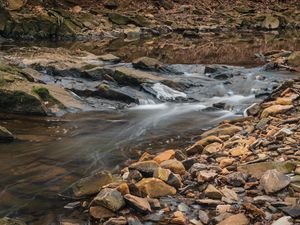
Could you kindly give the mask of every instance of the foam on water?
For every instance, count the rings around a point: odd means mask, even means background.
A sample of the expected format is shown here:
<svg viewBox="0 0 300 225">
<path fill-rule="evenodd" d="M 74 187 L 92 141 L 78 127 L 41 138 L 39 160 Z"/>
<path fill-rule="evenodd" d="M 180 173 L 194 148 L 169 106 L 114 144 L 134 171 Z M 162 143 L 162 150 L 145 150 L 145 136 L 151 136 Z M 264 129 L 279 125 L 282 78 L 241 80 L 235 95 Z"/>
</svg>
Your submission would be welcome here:
<svg viewBox="0 0 300 225">
<path fill-rule="evenodd" d="M 187 98 L 187 95 L 184 93 L 173 89 L 167 86 L 160 83 L 157 83 L 153 85 L 152 88 L 156 93 L 156 97 L 159 99 L 166 100 L 175 100 L 175 99 L 180 97 L 185 98 Z"/>
</svg>

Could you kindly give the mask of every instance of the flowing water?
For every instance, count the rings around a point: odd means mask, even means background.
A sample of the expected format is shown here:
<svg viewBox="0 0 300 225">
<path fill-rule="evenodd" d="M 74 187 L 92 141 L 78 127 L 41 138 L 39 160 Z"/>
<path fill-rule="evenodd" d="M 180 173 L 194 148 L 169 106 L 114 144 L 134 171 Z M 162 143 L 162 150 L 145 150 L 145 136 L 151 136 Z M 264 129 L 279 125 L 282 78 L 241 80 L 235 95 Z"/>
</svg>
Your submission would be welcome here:
<svg viewBox="0 0 300 225">
<path fill-rule="evenodd" d="M 49 224 L 53 221 L 60 221 L 65 218 L 79 217 L 72 210 L 62 209 L 66 202 L 57 195 L 78 179 L 99 170 L 108 169 L 113 170 L 117 168 L 128 159 L 137 157 L 141 153 L 145 151 L 154 152 L 169 148 L 182 149 L 197 139 L 202 130 L 207 129 L 223 120 L 241 116 L 244 109 L 255 102 L 261 101 L 263 97 L 282 81 L 299 76 L 286 72 L 267 72 L 255 64 L 252 68 L 236 67 L 227 67 L 226 74 L 234 74 L 230 77 L 213 78 L 204 73 L 204 66 L 191 60 L 190 64 L 174 64 L 169 67 L 181 73 L 176 74 L 157 74 L 190 85 L 184 92 L 172 89 L 158 82 L 149 88 L 155 93 L 151 98 L 147 95 L 142 95 L 139 100 L 140 104 L 124 108 L 114 107 L 115 102 L 109 102 L 110 108 L 104 107 L 99 110 L 89 110 L 79 113 L 67 114 L 60 117 L 41 118 L 37 117 L 6 115 L 0 115 L 0 123 L 17 135 L 18 141 L 11 144 L 0 144 L 0 216 L 21 217 L 31 224 Z M 73 84 L 80 81 L 72 79 Z M 10 49 L 7 45 L 3 49 Z"/>
</svg>

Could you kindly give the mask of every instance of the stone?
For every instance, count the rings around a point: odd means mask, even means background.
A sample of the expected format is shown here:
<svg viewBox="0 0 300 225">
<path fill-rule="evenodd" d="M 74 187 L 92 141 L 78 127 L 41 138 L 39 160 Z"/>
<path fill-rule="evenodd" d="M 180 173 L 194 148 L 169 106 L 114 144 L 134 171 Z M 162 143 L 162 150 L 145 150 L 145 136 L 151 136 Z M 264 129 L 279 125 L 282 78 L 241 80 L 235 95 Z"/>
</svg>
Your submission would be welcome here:
<svg viewBox="0 0 300 225">
<path fill-rule="evenodd" d="M 167 181 L 165 182 L 168 184 L 176 188 L 177 189 L 181 188 L 183 186 L 181 178 L 178 174 L 171 173 Z"/>
<path fill-rule="evenodd" d="M 254 116 L 258 114 L 261 108 L 259 103 L 255 103 L 253 104 L 246 109 L 245 112 L 246 116 Z"/>
<path fill-rule="evenodd" d="M 185 216 L 182 212 L 178 211 L 175 211 L 173 215 L 169 222 L 169 224 L 185 225 L 186 225 L 187 221 L 186 217 Z"/>
<path fill-rule="evenodd" d="M 163 168 L 171 170 L 174 173 L 179 174 L 181 175 L 185 173 L 186 172 L 185 168 L 181 162 L 175 159 L 170 159 L 172 160 L 167 160 L 161 163 L 160 166 Z"/>
<path fill-rule="evenodd" d="M 167 160 L 173 159 L 175 156 L 175 151 L 173 150 L 167 150 L 159 154 L 156 157 L 155 156 L 153 160 L 157 162 L 159 164 Z"/>
<path fill-rule="evenodd" d="M 159 165 L 156 161 L 152 160 L 147 161 L 137 162 L 132 164 L 128 167 L 130 170 L 133 169 L 139 171 L 142 175 L 147 176 L 153 176 L 154 171 L 159 167 Z"/>
<path fill-rule="evenodd" d="M 151 208 L 151 207 L 147 199 L 145 198 L 141 198 L 130 194 L 126 194 L 124 197 L 126 203 L 136 210 L 142 213 L 147 213 L 152 211 Z"/>
<path fill-rule="evenodd" d="M 205 190 L 204 193 L 205 196 L 212 199 L 221 199 L 223 195 L 222 194 L 216 187 L 211 184 L 209 184 Z"/>
<path fill-rule="evenodd" d="M 163 64 L 164 63 L 162 63 L 156 59 L 148 57 L 143 57 L 133 60 L 132 64 L 134 68 L 138 69 L 147 70 L 158 71 L 162 70 Z"/>
<path fill-rule="evenodd" d="M 244 175 L 240 172 L 235 172 L 233 173 L 232 173 L 228 175 L 227 176 L 227 182 L 231 185 L 235 187 L 239 187 L 244 186 L 246 182 L 245 181 Z"/>
<path fill-rule="evenodd" d="M 12 11 L 16 11 L 19 10 L 25 5 L 26 1 L 22 0 L 6 0 L 7 6 L 8 9 Z"/>
<path fill-rule="evenodd" d="M 132 41 L 140 39 L 142 34 L 141 29 L 142 28 L 136 27 L 132 28 L 128 28 L 124 29 L 124 33 L 126 37 L 126 39 L 124 40 L 128 41 Z"/>
<path fill-rule="evenodd" d="M 154 171 L 153 177 L 160 179 L 166 182 L 169 178 L 169 177 L 172 172 L 168 169 L 166 169 L 159 167 Z"/>
<path fill-rule="evenodd" d="M 223 168 L 224 168 L 231 165 L 235 162 L 235 159 L 233 158 L 225 158 L 221 160 L 220 163 L 220 167 Z"/>
<path fill-rule="evenodd" d="M 129 187 L 127 183 L 123 182 L 125 183 L 121 183 L 117 188 L 117 189 L 123 196 L 130 193 Z"/>
<path fill-rule="evenodd" d="M 285 213 L 292 217 L 293 218 L 299 218 L 300 214 L 300 207 L 298 204 L 297 206 L 287 207 L 281 207 L 280 210 L 281 210 Z"/>
<path fill-rule="evenodd" d="M 119 4 L 118 0 L 107 0 L 104 2 L 104 6 L 109 9 L 117 9 L 119 5 Z"/>
<path fill-rule="evenodd" d="M 217 142 L 219 143 L 223 143 L 223 142 L 219 137 L 215 136 L 208 136 L 204 138 L 199 141 L 195 142 L 198 144 L 204 147 L 205 147 L 210 144 Z"/>
<path fill-rule="evenodd" d="M 100 206 L 92 206 L 89 208 L 89 212 L 91 216 L 95 219 L 104 219 L 111 218 L 117 215 L 110 210 L 104 207 Z"/>
<path fill-rule="evenodd" d="M 217 224 L 220 225 L 246 225 L 250 224 L 250 222 L 248 218 L 242 213 L 238 213 L 240 214 L 233 215 L 227 218 L 219 223 Z"/>
<path fill-rule="evenodd" d="M 279 172 L 284 173 L 290 173 L 296 168 L 296 164 L 292 162 L 288 161 L 284 162 L 266 162 L 256 163 L 245 165 L 238 166 L 237 169 L 238 171 L 243 173 L 248 174 L 259 179 L 267 170 L 275 169 Z"/>
<path fill-rule="evenodd" d="M 278 29 L 280 26 L 280 22 L 278 18 L 274 16 L 270 15 L 267 15 L 262 23 L 262 28 L 270 30 L 274 29 Z"/>
<path fill-rule="evenodd" d="M 204 154 L 213 154 L 218 152 L 221 151 L 222 147 L 222 144 L 216 142 L 211 144 L 210 144 L 205 147 L 203 151 Z"/>
<path fill-rule="evenodd" d="M 1 218 L 0 221 L 0 225 L 26 225 L 26 223 L 20 220 L 16 219 L 9 218 L 7 217 L 3 217 L 5 218 Z"/>
<path fill-rule="evenodd" d="M 185 150 L 187 156 L 191 156 L 197 154 L 201 154 L 203 150 L 203 146 L 197 142 L 195 144 L 189 147 Z"/>
<path fill-rule="evenodd" d="M 97 174 L 84 178 L 83 178 L 78 181 L 72 185 L 72 187 L 73 195 L 76 197 L 82 197 L 92 195 L 98 193 L 104 185 L 106 185 L 112 182 L 113 180 L 111 173 L 110 173 L 106 171 L 102 171 L 104 172 L 95 173 Z"/>
<path fill-rule="evenodd" d="M 242 129 L 243 128 L 234 125 L 228 124 L 223 124 L 215 128 L 205 132 L 200 136 L 203 138 L 210 136 L 221 136 L 226 135 L 233 136 L 235 134 L 239 133 Z"/>
<path fill-rule="evenodd" d="M 253 198 L 254 203 L 261 204 L 263 204 L 267 202 L 271 203 L 276 201 L 276 199 L 272 197 L 265 195 L 261 195 L 263 196 L 258 196 Z"/>
<path fill-rule="evenodd" d="M 203 170 L 205 171 L 199 171 L 198 176 L 197 174 L 197 179 L 198 183 L 202 184 L 209 181 L 213 180 L 217 175 L 217 173 L 213 171 L 207 171 Z"/>
<path fill-rule="evenodd" d="M 180 203 L 177 207 L 179 211 L 183 212 L 187 212 L 190 211 L 190 207 L 184 203 Z"/>
<path fill-rule="evenodd" d="M 288 186 L 290 184 L 291 180 L 289 177 L 279 172 L 275 169 L 271 170 L 269 170 L 264 173 L 260 180 L 260 183 L 261 185 L 264 189 L 267 194 L 277 192 Z"/>
<path fill-rule="evenodd" d="M 216 208 L 217 213 L 220 214 L 226 213 L 231 211 L 232 210 L 232 206 L 230 205 L 218 205 Z"/>
<path fill-rule="evenodd" d="M 118 63 L 122 60 L 120 58 L 112 54 L 104 54 L 106 55 L 102 55 L 98 56 L 98 59 L 106 62 L 117 63 Z"/>
<path fill-rule="evenodd" d="M 287 62 L 289 66 L 298 67 L 300 67 L 300 51 L 296 51 L 294 52 L 288 57 Z"/>
<path fill-rule="evenodd" d="M 182 163 L 187 171 L 188 170 L 194 165 L 194 164 L 198 162 L 197 159 L 198 158 L 190 158 L 183 160 Z"/>
<path fill-rule="evenodd" d="M 13 134 L 4 127 L 2 126 L 0 126 L 0 143 L 8 143 L 14 141 L 15 138 Z"/>
<path fill-rule="evenodd" d="M 139 219 L 137 218 L 139 217 L 134 216 L 130 216 L 127 218 L 128 224 L 129 225 L 143 225 Z"/>
<path fill-rule="evenodd" d="M 199 199 L 195 201 L 201 205 L 210 206 L 214 206 L 222 204 L 223 203 L 219 200 L 207 199 Z"/>
<path fill-rule="evenodd" d="M 235 191 L 233 191 L 233 190 L 226 187 L 225 187 L 221 189 L 221 193 L 228 199 L 235 201 L 238 201 L 239 199 L 239 198 Z"/>
<path fill-rule="evenodd" d="M 284 216 L 280 218 L 273 222 L 272 225 L 292 225 L 293 223 L 291 221 L 291 217 L 289 216 Z"/>
<path fill-rule="evenodd" d="M 198 217 L 203 224 L 208 224 L 210 220 L 208 215 L 205 211 L 201 210 L 199 210 L 198 215 Z"/>
<path fill-rule="evenodd" d="M 126 205 L 123 197 L 121 193 L 115 189 L 105 188 L 106 189 L 102 189 L 100 193 L 93 199 L 94 204 L 103 206 L 104 207 L 114 212 L 118 211 L 119 210 Z"/>
<path fill-rule="evenodd" d="M 128 176 L 126 180 L 130 181 L 135 183 L 141 180 L 142 178 L 143 180 L 143 177 L 141 173 L 137 170 L 130 170 Z"/>
<path fill-rule="evenodd" d="M 127 225 L 127 219 L 125 217 L 121 216 L 117 218 L 111 218 L 102 225 Z"/>
<path fill-rule="evenodd" d="M 151 198 L 155 198 L 162 197 L 170 195 L 175 195 L 176 193 L 176 189 L 173 187 L 167 184 L 161 180 L 156 178 L 144 178 L 136 184 L 136 185 L 139 190 L 144 196 L 148 196 Z"/>
<path fill-rule="evenodd" d="M 291 105 L 273 105 L 263 110 L 261 114 L 261 118 L 267 118 L 269 116 L 273 116 L 280 113 L 283 113 L 293 108 L 295 106 Z"/>
</svg>

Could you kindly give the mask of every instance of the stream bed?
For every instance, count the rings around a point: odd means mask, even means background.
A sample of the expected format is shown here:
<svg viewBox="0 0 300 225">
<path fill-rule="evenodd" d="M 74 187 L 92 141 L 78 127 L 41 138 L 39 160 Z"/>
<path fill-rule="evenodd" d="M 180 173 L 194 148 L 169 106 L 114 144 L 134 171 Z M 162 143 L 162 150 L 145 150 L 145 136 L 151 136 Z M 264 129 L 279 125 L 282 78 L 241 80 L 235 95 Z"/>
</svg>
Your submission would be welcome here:
<svg viewBox="0 0 300 225">
<path fill-rule="evenodd" d="M 30 224 L 50 224 L 55 221 L 79 217 L 71 210 L 62 208 L 67 202 L 57 195 L 62 192 L 77 180 L 97 171 L 118 169 L 126 160 L 135 158 L 145 151 L 152 152 L 157 152 L 164 149 L 183 149 L 195 140 L 202 131 L 211 127 L 223 120 L 242 116 L 245 109 L 254 103 L 262 101 L 270 92 L 284 80 L 295 78 L 300 75 L 281 71 L 271 72 L 265 71 L 264 67 L 250 58 L 239 63 L 223 60 L 217 61 L 213 60 L 202 62 L 206 64 L 225 63 L 232 66 L 210 66 L 222 70 L 217 76 L 205 72 L 206 66 L 195 60 L 195 55 L 188 61 L 188 56 L 181 61 L 174 49 L 173 51 L 175 62 L 169 58 L 166 62 L 170 70 L 166 73 L 156 73 L 154 74 L 189 86 L 182 91 L 174 90 L 161 83 L 157 83 L 150 87 L 151 91 L 144 91 L 122 87 L 118 87 L 127 93 L 132 92 L 138 96 L 138 104 L 130 104 L 125 107 L 118 102 L 82 96 L 88 106 L 84 112 L 68 113 L 58 117 L 48 117 L 9 115 L 0 115 L 0 124 L 12 131 L 18 137 L 16 142 L 8 144 L 0 144 L 0 216 L 20 217 Z M 88 87 L 90 82 L 77 77 L 57 76 L 53 79 L 52 75 L 45 73 L 44 78 L 47 82 L 56 84 L 76 92 L 83 86 Z M 131 54 L 137 54 L 142 43 L 132 44 L 119 42 L 121 53 L 110 48 L 106 48 L 105 53 L 112 53 L 122 57 L 127 50 L 126 62 L 121 65 L 130 68 Z M 13 42 L 0 47 L 4 51 L 17 47 Z M 299 41 L 293 40 L 289 50 L 299 47 Z M 276 46 L 281 46 L 282 38 L 272 42 Z M 170 56 L 171 50 L 165 52 L 161 50 L 162 54 Z M 248 41 L 247 48 L 256 45 Z M 130 50 L 123 49 L 131 44 Z"/>
</svg>

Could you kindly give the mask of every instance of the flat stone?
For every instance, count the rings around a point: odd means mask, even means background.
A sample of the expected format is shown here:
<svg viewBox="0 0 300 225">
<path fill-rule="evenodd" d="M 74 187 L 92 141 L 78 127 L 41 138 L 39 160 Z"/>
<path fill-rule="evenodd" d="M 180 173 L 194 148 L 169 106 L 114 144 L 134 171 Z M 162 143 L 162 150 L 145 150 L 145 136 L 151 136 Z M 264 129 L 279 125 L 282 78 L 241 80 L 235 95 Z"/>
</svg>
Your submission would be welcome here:
<svg viewBox="0 0 300 225">
<path fill-rule="evenodd" d="M 113 217 L 117 215 L 110 210 L 104 207 L 100 206 L 91 206 L 89 210 L 90 215 L 94 218 L 97 219 L 102 219 L 111 218 Z"/>
<path fill-rule="evenodd" d="M 103 186 L 108 184 L 112 182 L 113 180 L 111 173 L 107 172 L 108 171 L 105 171 L 97 173 L 96 174 L 89 177 L 83 178 L 78 181 L 72 185 L 72 187 L 73 195 L 76 197 L 81 197 L 95 194 L 99 192 Z"/>
<path fill-rule="evenodd" d="M 228 175 L 227 176 L 227 182 L 231 185 L 235 187 L 239 187 L 244 186 L 246 182 L 245 183 L 245 179 L 243 173 L 239 172 L 236 172 L 232 173 Z"/>
<path fill-rule="evenodd" d="M 294 218 L 299 218 L 300 216 L 300 205 L 296 205 L 298 206 L 286 207 L 281 207 L 280 210 L 281 210 L 285 213 Z"/>
<path fill-rule="evenodd" d="M 289 185 L 291 181 L 291 179 L 287 176 L 279 172 L 275 169 L 271 170 L 269 170 L 264 173 L 260 180 L 260 183 L 261 185 L 264 189 L 267 194 L 276 192 L 281 190 Z"/>
<path fill-rule="evenodd" d="M 270 196 L 264 195 L 260 196 L 258 196 L 253 198 L 254 203 L 261 204 L 263 204 L 267 202 L 272 203 L 272 202 L 276 202 L 276 199 Z"/>
<path fill-rule="evenodd" d="M 284 216 L 280 218 L 273 222 L 272 225 L 292 225 L 293 223 L 291 221 L 292 218 L 289 216 Z"/>
<path fill-rule="evenodd" d="M 208 224 L 210 220 L 208 215 L 205 211 L 201 210 L 199 210 L 198 215 L 198 217 L 203 224 Z"/>
<path fill-rule="evenodd" d="M 26 225 L 26 223 L 20 220 L 16 219 L 9 218 L 7 217 L 3 217 L 5 218 L 1 218 L 0 221 L 0 225 Z"/>
<path fill-rule="evenodd" d="M 175 159 L 170 159 L 172 160 L 167 160 L 161 163 L 160 165 L 161 167 L 166 169 L 170 169 L 173 173 L 180 174 L 180 175 L 185 173 L 186 171 L 184 165 L 179 161 Z"/>
<path fill-rule="evenodd" d="M 283 113 L 293 108 L 295 106 L 291 105 L 273 105 L 263 110 L 263 112 L 261 114 L 261 118 L 267 118 L 269 116 L 273 116 L 277 114 Z"/>
<path fill-rule="evenodd" d="M 106 62 L 117 63 L 118 63 L 122 60 L 120 58 L 112 54 L 104 54 L 106 55 L 102 55 L 98 56 L 98 59 Z"/>
<path fill-rule="evenodd" d="M 219 126 L 218 127 L 205 132 L 201 135 L 201 137 L 216 136 L 228 135 L 231 136 L 238 133 L 242 130 L 242 128 L 234 125 L 228 124 L 224 124 Z"/>
<path fill-rule="evenodd" d="M 135 216 L 131 216 L 127 218 L 128 225 L 143 225 L 139 219 Z"/>
<path fill-rule="evenodd" d="M 132 64 L 134 68 L 139 69 L 145 70 L 149 70 L 160 71 L 158 70 L 162 69 L 163 63 L 162 63 L 156 59 L 148 57 L 143 57 L 133 60 Z"/>
<path fill-rule="evenodd" d="M 130 194 L 126 194 L 124 197 L 125 201 L 133 208 L 143 213 L 147 213 L 152 211 L 151 208 L 151 207 L 147 199 L 145 198 L 141 198 Z"/>
<path fill-rule="evenodd" d="M 211 184 L 209 184 L 205 190 L 204 193 L 206 197 L 213 199 L 220 199 L 222 198 L 222 194 L 216 187 Z"/>
<path fill-rule="evenodd" d="M 126 225 L 127 223 L 127 219 L 125 217 L 121 216 L 117 218 L 111 218 L 102 225 Z"/>
<path fill-rule="evenodd" d="M 221 144 L 217 142 L 210 144 L 205 147 L 203 151 L 204 154 L 213 154 L 218 152 L 221 151 L 222 147 L 222 144 Z"/>
<path fill-rule="evenodd" d="M 152 160 L 147 161 L 137 162 L 132 164 L 127 168 L 137 170 L 145 176 L 152 176 L 154 172 L 159 166 L 159 165 L 156 161 Z"/>
<path fill-rule="evenodd" d="M 187 220 L 185 216 L 182 212 L 178 211 L 175 211 L 173 215 L 169 222 L 171 224 L 186 225 Z"/>
<path fill-rule="evenodd" d="M 233 190 L 226 187 L 225 187 L 221 189 L 222 194 L 228 199 L 235 201 L 238 201 L 239 199 L 239 198 L 235 191 L 233 191 Z"/>
<path fill-rule="evenodd" d="M 202 184 L 209 181 L 213 180 L 217 175 L 217 173 L 213 171 L 209 171 L 203 170 L 205 171 L 199 171 L 198 176 L 197 174 L 197 179 L 198 183 Z"/>
<path fill-rule="evenodd" d="M 155 157 L 154 158 L 153 160 L 160 164 L 161 163 L 167 160 L 173 159 L 175 156 L 175 151 L 173 150 L 167 150 L 159 154 Z"/>
<path fill-rule="evenodd" d="M 173 187 L 167 184 L 161 180 L 156 178 L 144 178 L 136 184 L 137 187 L 144 196 L 148 196 L 151 198 L 156 198 L 171 195 L 175 195 L 176 193 L 176 189 Z"/>
<path fill-rule="evenodd" d="M 106 189 L 102 189 L 100 193 L 93 199 L 93 202 L 98 205 L 100 205 L 114 212 L 118 211 L 120 209 L 125 206 L 125 202 L 123 197 L 121 193 L 115 189 L 105 188 Z"/>
<path fill-rule="evenodd" d="M 250 224 L 250 222 L 248 218 L 242 213 L 234 215 L 233 215 L 227 218 L 219 223 L 217 224 L 220 225 L 246 225 Z"/>
<path fill-rule="evenodd" d="M 292 162 L 286 161 L 288 162 L 267 162 L 255 163 L 247 165 L 238 166 L 237 169 L 237 170 L 246 174 L 248 174 L 254 177 L 259 178 L 268 170 L 275 169 L 279 172 L 284 173 L 290 173 L 296 168 L 296 164 Z"/>
<path fill-rule="evenodd" d="M 235 159 L 233 158 L 225 158 L 221 160 L 220 163 L 220 167 L 223 168 L 224 168 L 231 165 L 235 162 Z"/>
<path fill-rule="evenodd" d="M 222 201 L 210 199 L 199 199 L 195 201 L 201 205 L 205 205 L 210 206 L 218 205 L 222 204 Z"/>
</svg>

